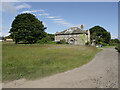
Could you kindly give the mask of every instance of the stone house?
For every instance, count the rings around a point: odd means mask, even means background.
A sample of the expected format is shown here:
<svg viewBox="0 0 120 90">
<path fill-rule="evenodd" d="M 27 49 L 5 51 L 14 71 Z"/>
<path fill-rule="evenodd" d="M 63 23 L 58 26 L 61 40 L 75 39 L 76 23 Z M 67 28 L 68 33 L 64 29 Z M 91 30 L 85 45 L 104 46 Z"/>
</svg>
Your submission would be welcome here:
<svg viewBox="0 0 120 90">
<path fill-rule="evenodd" d="M 56 32 L 55 35 L 55 41 L 58 42 L 63 39 L 68 43 L 70 44 L 77 45 L 85 45 L 85 43 L 90 42 L 90 31 L 88 30 L 83 30 L 77 27 L 74 27 L 67 29 L 61 32 Z"/>
</svg>

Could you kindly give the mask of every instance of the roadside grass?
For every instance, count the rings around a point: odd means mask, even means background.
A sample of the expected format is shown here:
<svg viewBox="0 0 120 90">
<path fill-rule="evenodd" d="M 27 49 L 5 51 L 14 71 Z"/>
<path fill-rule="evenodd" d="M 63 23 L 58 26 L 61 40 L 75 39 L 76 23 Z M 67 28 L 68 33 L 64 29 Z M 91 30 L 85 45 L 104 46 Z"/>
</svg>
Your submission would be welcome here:
<svg viewBox="0 0 120 90">
<path fill-rule="evenodd" d="M 9 43 L 3 43 L 2 48 L 2 76 L 3 82 L 9 81 L 16 80 L 23 78 L 25 78 L 29 80 L 31 80 L 44 77 L 47 76 L 61 72 L 65 72 L 66 71 L 83 65 L 84 64 L 88 63 L 91 59 L 92 60 L 96 53 L 97 53 L 102 50 L 95 47 L 80 46 L 64 45 L 53 45 L 49 44 L 31 45 L 25 45 L 19 44 L 17 45 Z"/>
<path fill-rule="evenodd" d="M 117 46 L 104 46 L 101 48 L 108 48 L 115 47 Z"/>
<path fill-rule="evenodd" d="M 120 43 L 118 43 L 115 48 L 117 51 L 118 49 L 119 54 L 120 52 Z"/>
</svg>

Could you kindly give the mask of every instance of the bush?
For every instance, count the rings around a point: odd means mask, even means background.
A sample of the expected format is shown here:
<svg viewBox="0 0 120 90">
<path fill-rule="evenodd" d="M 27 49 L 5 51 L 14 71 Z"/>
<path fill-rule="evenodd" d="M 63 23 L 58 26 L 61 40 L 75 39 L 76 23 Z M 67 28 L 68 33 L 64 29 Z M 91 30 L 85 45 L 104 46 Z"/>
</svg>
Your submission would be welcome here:
<svg viewBox="0 0 120 90">
<path fill-rule="evenodd" d="M 63 39 L 55 43 L 60 44 L 66 44 L 68 43 L 64 40 L 66 39 Z"/>
<path fill-rule="evenodd" d="M 107 46 L 107 44 L 106 43 L 102 43 L 102 46 Z"/>
<path fill-rule="evenodd" d="M 66 43 L 65 39 L 61 39 L 63 40 L 60 40 L 60 44 L 66 44 Z"/>
<path fill-rule="evenodd" d="M 42 38 L 42 39 L 37 41 L 37 43 L 42 44 L 56 44 L 56 42 L 52 41 L 51 40 L 49 36 L 48 37 Z"/>
<path fill-rule="evenodd" d="M 118 44 L 116 43 L 110 43 L 109 46 L 116 46 Z"/>
<path fill-rule="evenodd" d="M 50 38 L 48 36 L 43 38 L 42 39 L 37 41 L 37 43 L 43 44 L 47 44 L 50 40 Z"/>
<path fill-rule="evenodd" d="M 85 43 L 85 45 L 90 45 L 90 42 L 86 42 L 88 43 Z"/>
<path fill-rule="evenodd" d="M 56 42 L 54 41 L 48 41 L 47 44 L 56 44 Z"/>
</svg>

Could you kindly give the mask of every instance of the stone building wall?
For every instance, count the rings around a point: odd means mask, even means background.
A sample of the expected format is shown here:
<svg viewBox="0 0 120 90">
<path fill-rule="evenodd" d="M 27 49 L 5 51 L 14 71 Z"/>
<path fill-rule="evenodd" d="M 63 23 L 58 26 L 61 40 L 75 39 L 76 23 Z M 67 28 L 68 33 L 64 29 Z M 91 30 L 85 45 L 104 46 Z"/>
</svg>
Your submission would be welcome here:
<svg viewBox="0 0 120 90">
<path fill-rule="evenodd" d="M 87 35 L 85 34 L 81 34 L 86 36 L 83 38 L 85 38 L 85 42 L 83 42 L 82 37 L 81 39 L 80 34 L 72 34 L 70 35 L 55 35 L 55 41 L 59 42 L 60 40 L 65 39 L 66 41 L 66 42 L 70 43 L 71 40 L 74 40 L 74 44 L 77 45 L 84 45 L 88 40 L 87 39 Z"/>
</svg>

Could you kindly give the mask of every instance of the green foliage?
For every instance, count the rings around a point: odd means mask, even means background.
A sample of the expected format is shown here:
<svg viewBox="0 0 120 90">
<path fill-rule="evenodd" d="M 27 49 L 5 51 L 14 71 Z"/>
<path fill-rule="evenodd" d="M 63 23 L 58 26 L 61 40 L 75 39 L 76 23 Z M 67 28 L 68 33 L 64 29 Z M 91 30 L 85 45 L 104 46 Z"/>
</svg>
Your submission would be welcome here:
<svg viewBox="0 0 120 90">
<path fill-rule="evenodd" d="M 90 42 L 86 42 L 85 45 L 90 45 Z"/>
<path fill-rule="evenodd" d="M 83 44 L 87 43 L 86 42 L 86 38 L 85 34 L 80 34 L 80 39 L 81 39 Z"/>
<path fill-rule="evenodd" d="M 120 43 L 119 39 L 111 39 L 109 46 L 110 45 L 111 46 L 115 46 L 119 43 Z"/>
<path fill-rule="evenodd" d="M 48 41 L 47 44 L 56 44 L 56 42 L 54 41 Z"/>
<path fill-rule="evenodd" d="M 100 44 L 103 46 L 107 46 L 107 44 L 105 43 Z"/>
<path fill-rule="evenodd" d="M 3 37 L 0 37 L 0 40 L 5 40 L 5 37 L 1 36 Z"/>
<path fill-rule="evenodd" d="M 90 33 L 91 37 L 90 35 L 91 43 L 94 39 L 95 40 L 95 44 L 100 44 L 100 42 L 102 42 L 108 44 L 110 43 L 111 37 L 110 32 L 106 32 L 108 31 L 103 28 L 103 27 L 97 26 L 94 27 L 90 29 Z"/>
<path fill-rule="evenodd" d="M 120 54 L 120 44 L 119 42 L 115 48 L 116 49 L 117 49 Z"/>
<path fill-rule="evenodd" d="M 109 46 L 116 46 L 118 44 L 116 43 L 110 43 Z"/>
<path fill-rule="evenodd" d="M 59 43 L 62 44 L 66 44 L 66 43 L 65 39 L 62 39 L 62 41 L 61 39 Z"/>
<path fill-rule="evenodd" d="M 53 34 L 48 34 L 48 36 L 49 36 L 51 41 L 54 41 L 55 39 L 55 35 Z"/>
<path fill-rule="evenodd" d="M 111 39 L 110 43 L 119 43 L 120 42 L 119 39 Z"/>
<path fill-rule="evenodd" d="M 39 40 L 41 40 L 44 36 L 45 38 L 47 34 L 46 33 L 44 30 L 46 29 L 42 23 L 42 21 L 39 21 L 33 14 L 27 13 L 23 13 L 25 14 L 21 14 L 17 15 L 12 23 L 12 25 L 9 33 L 11 33 L 11 35 L 10 35 L 13 39 L 15 42 L 16 43 L 20 42 L 21 41 L 24 43 L 28 43 L 30 44 L 35 43 Z"/>
<path fill-rule="evenodd" d="M 47 36 L 43 38 L 42 39 L 37 41 L 37 43 L 42 44 L 47 44 L 50 40 L 50 38 L 51 37 Z"/>
<path fill-rule="evenodd" d="M 4 37 L 4 39 L 11 39 L 12 38 L 9 34 L 9 36 Z"/>
</svg>

